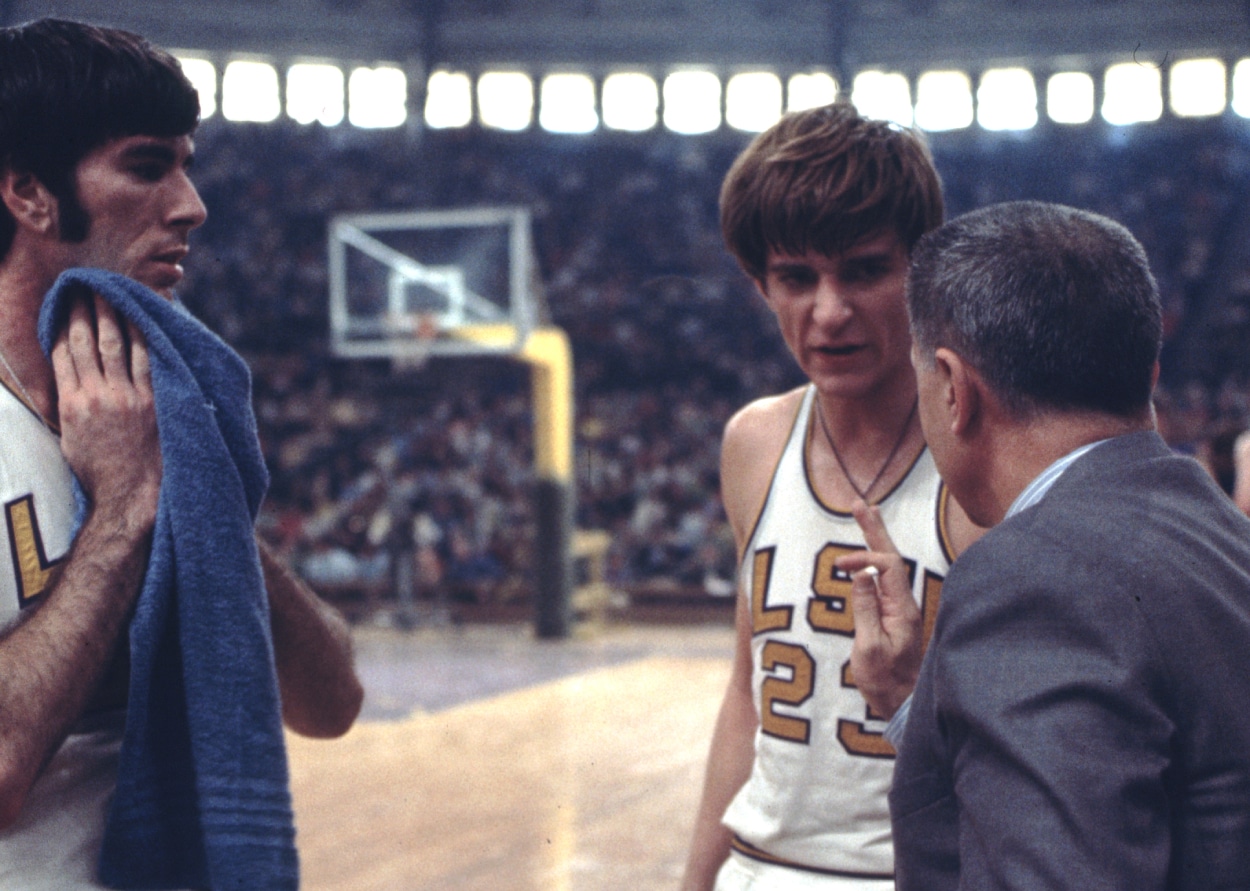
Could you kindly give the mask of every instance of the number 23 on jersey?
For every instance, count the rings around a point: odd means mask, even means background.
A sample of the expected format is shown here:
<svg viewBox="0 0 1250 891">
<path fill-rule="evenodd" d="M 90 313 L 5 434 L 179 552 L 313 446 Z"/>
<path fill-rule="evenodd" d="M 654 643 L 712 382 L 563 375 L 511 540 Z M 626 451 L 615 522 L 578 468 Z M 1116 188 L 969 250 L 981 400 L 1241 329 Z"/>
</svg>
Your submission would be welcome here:
<svg viewBox="0 0 1250 891">
<path fill-rule="evenodd" d="M 764 675 L 760 699 L 761 732 L 780 739 L 806 745 L 810 740 L 810 719 L 777 711 L 779 706 L 796 709 L 810 700 L 823 673 L 807 648 L 801 644 L 767 638 L 762 648 L 760 663 Z M 854 636 L 854 619 L 850 597 L 851 577 L 836 568 L 836 558 L 864 548 L 827 542 L 816 555 L 813 568 L 810 598 L 806 602 L 806 615 L 797 620 L 806 623 L 813 633 Z M 754 552 L 752 567 L 751 616 L 753 635 L 790 631 L 795 621 L 793 605 L 770 606 L 768 596 L 776 547 L 767 547 Z M 867 719 L 881 720 L 865 705 L 865 722 L 839 718 L 838 739 L 850 755 L 891 759 L 895 753 L 881 733 L 865 729 Z M 943 577 L 925 570 L 921 602 L 925 645 L 932 634 Z M 839 682 L 842 687 L 855 689 L 848 658 L 840 667 Z M 906 559 L 910 588 L 914 590 L 917 562 Z"/>
</svg>

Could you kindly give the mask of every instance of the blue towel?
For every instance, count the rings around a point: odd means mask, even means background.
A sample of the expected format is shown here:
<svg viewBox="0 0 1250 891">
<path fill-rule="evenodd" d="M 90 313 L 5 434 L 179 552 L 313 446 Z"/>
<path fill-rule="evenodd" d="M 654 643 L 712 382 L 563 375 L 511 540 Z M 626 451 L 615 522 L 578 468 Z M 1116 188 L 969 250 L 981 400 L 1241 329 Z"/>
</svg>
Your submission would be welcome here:
<svg viewBox="0 0 1250 891">
<path fill-rule="evenodd" d="M 298 860 L 267 603 L 253 525 L 268 483 L 251 406 L 251 376 L 239 355 L 181 307 L 122 275 L 91 269 L 72 269 L 62 274 L 44 300 L 38 334 L 46 353 L 66 321 L 71 298 L 81 285 L 99 294 L 142 332 L 150 353 L 163 471 L 151 557 L 129 632 L 131 661 L 128 709 L 116 792 L 109 811 L 100 860 L 100 879 L 115 889 L 198 888 L 277 891 L 298 888 Z"/>
</svg>

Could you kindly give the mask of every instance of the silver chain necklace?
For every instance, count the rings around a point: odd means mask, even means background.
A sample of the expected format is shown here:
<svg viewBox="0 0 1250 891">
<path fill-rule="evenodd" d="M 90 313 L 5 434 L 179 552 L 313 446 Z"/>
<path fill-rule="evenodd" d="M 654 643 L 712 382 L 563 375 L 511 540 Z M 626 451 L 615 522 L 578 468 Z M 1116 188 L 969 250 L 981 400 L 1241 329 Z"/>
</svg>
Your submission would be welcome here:
<svg viewBox="0 0 1250 891">
<path fill-rule="evenodd" d="M 918 396 L 913 403 L 899 436 L 889 454 L 872 480 L 865 489 L 861 490 L 849 472 L 846 465 L 840 455 L 827 425 L 822 405 L 818 393 L 815 399 L 818 420 L 837 463 L 848 483 L 856 493 L 864 502 L 868 504 L 868 495 L 878 483 L 901 447 L 918 407 Z"/>
</svg>

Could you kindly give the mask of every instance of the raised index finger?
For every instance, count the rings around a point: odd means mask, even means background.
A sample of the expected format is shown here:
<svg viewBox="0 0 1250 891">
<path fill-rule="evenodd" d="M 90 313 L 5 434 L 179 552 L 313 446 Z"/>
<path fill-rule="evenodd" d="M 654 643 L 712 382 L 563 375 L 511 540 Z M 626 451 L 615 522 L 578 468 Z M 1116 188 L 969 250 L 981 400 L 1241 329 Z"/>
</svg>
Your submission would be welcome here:
<svg viewBox="0 0 1250 891">
<path fill-rule="evenodd" d="M 879 509 L 875 506 L 871 506 L 862 500 L 857 500 L 852 508 L 853 515 L 863 534 L 869 550 L 882 553 L 895 554 L 899 553 L 880 515 Z"/>
</svg>

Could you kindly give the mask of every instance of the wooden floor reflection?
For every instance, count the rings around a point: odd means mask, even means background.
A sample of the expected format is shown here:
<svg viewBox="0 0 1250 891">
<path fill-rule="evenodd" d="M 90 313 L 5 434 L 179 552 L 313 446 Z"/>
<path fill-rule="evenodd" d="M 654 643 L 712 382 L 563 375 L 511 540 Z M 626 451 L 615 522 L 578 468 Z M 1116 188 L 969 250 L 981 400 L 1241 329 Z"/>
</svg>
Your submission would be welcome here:
<svg viewBox="0 0 1250 891">
<path fill-rule="evenodd" d="M 595 891 L 675 888 L 685 855 L 713 722 L 728 676 L 733 631 L 727 626 L 609 628 L 593 636 L 555 644 L 535 641 L 526 629 L 427 630 L 411 634 L 368 629 L 358 635 L 358 655 L 367 690 L 366 717 L 343 740 L 324 742 L 288 738 L 305 891 Z"/>
</svg>

